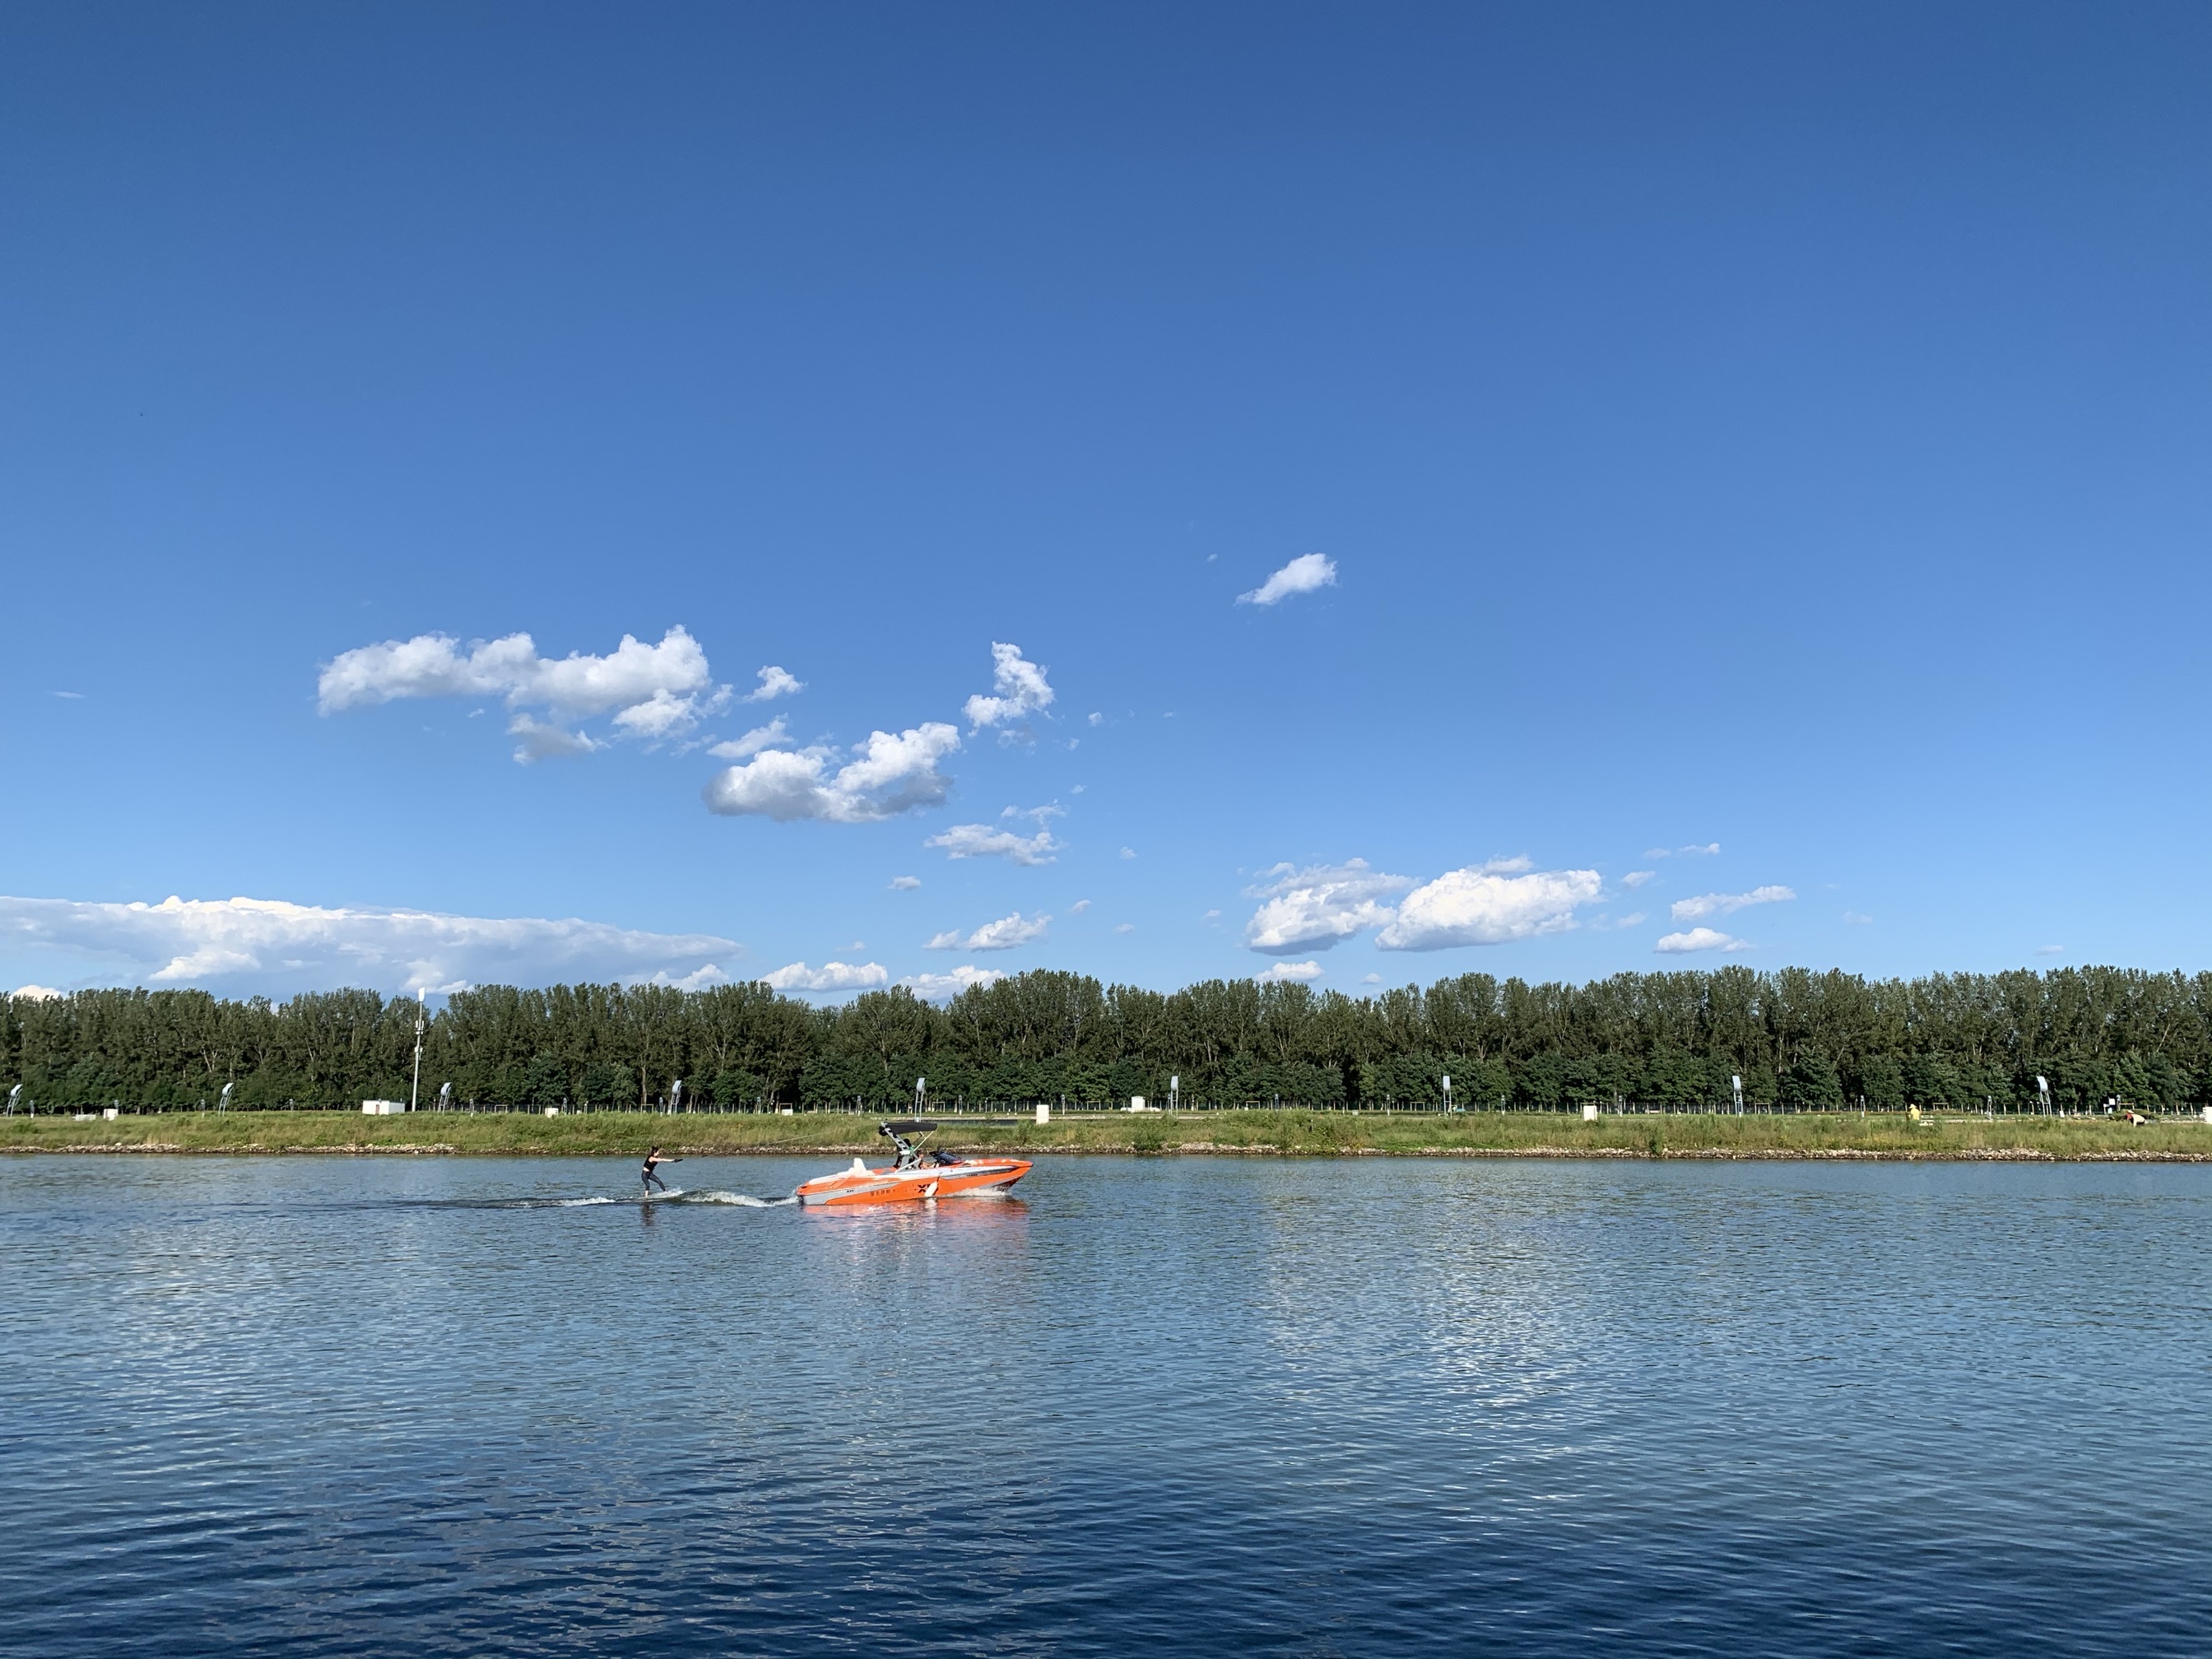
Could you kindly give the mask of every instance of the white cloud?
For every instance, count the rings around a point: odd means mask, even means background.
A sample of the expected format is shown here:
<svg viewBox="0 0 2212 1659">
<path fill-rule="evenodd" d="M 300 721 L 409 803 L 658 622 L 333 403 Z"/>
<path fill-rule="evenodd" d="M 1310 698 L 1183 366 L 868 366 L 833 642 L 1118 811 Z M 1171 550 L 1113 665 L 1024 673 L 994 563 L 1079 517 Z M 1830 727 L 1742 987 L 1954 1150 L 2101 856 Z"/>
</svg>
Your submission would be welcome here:
<svg viewBox="0 0 2212 1659">
<path fill-rule="evenodd" d="M 61 999 L 64 994 L 59 990 L 34 984 L 27 984 L 17 988 L 12 994 L 15 999 L 33 1000 L 50 1000 Z"/>
<path fill-rule="evenodd" d="M 923 884 L 918 878 L 909 875 L 903 875 L 894 878 L 889 884 L 890 890 L 901 891 L 918 890 Z"/>
<path fill-rule="evenodd" d="M 1066 810 L 1054 802 L 1036 807 L 1023 809 L 1010 805 L 1002 810 L 1001 818 L 1024 817 L 1031 819 L 1042 827 L 1054 818 L 1067 816 Z"/>
<path fill-rule="evenodd" d="M 1127 846 L 1123 846 L 1119 850 L 1118 856 L 1123 860 L 1134 860 L 1139 856 L 1133 848 Z"/>
<path fill-rule="evenodd" d="M 1124 935 L 1132 933 L 1137 930 L 1134 924 L 1124 922 L 1115 926 L 1112 931 L 1115 933 Z"/>
<path fill-rule="evenodd" d="M 1869 915 L 1848 909 L 1843 913 L 1842 919 L 1849 925 L 1870 925 L 1874 919 Z"/>
<path fill-rule="evenodd" d="M 1310 982 L 1322 976 L 1323 970 L 1318 962 L 1310 960 L 1300 963 L 1279 962 L 1252 977 L 1256 982 Z"/>
<path fill-rule="evenodd" d="M 2065 946 L 2056 945 L 2046 945 L 2037 947 L 2035 954 L 2039 957 L 2050 957 L 2065 954 Z"/>
<path fill-rule="evenodd" d="M 601 657 L 575 652 L 562 659 L 541 657 L 528 633 L 471 642 L 465 651 L 450 635 L 429 635 L 358 647 L 341 653 L 321 669 L 318 700 L 322 714 L 405 698 L 496 696 L 515 711 L 539 709 L 553 717 L 545 722 L 520 713 L 509 731 L 522 738 L 514 757 L 523 763 L 555 755 L 586 753 L 603 744 L 564 728 L 569 723 L 609 714 L 618 734 L 652 741 L 679 734 L 729 700 L 729 688 L 714 686 L 707 658 L 696 641 L 681 625 L 670 628 L 658 645 L 647 645 L 626 633 L 614 651 Z"/>
<path fill-rule="evenodd" d="M 963 965 L 946 973 L 912 975 L 901 979 L 897 984 L 912 991 L 916 997 L 929 1002 L 945 1002 L 973 986 L 988 986 L 1006 976 L 1002 971 Z"/>
<path fill-rule="evenodd" d="M 1103 713 L 1095 711 L 1088 715 L 1088 724 L 1094 728 L 1103 726 L 1104 718 Z"/>
<path fill-rule="evenodd" d="M 757 672 L 759 684 L 756 690 L 744 695 L 739 701 L 749 702 L 767 702 L 783 696 L 794 695 L 805 690 L 805 684 L 780 666 L 765 665 Z"/>
<path fill-rule="evenodd" d="M 690 974 L 679 976 L 673 975 L 665 969 L 657 970 L 646 983 L 687 991 L 698 991 L 730 981 L 732 977 L 715 963 L 708 963 Z"/>
<path fill-rule="evenodd" d="M 56 698 L 66 700 L 84 700 L 84 694 L 72 690 L 55 690 L 51 694 Z"/>
<path fill-rule="evenodd" d="M 1091 908 L 1093 902 L 1087 898 L 1078 900 L 1070 906 L 1070 914 L 1080 914 Z"/>
<path fill-rule="evenodd" d="M 979 730 L 1043 711 L 1055 698 L 1042 667 L 1025 660 L 1018 646 L 994 641 L 992 646 L 994 665 L 994 695 L 978 694 L 969 697 L 963 708 L 972 729 Z"/>
<path fill-rule="evenodd" d="M 1382 975 L 1378 973 L 1370 972 L 1362 977 L 1360 982 L 1364 985 L 1373 986 L 1382 983 Z"/>
<path fill-rule="evenodd" d="M 803 961 L 786 965 L 763 976 L 763 981 L 778 992 L 838 992 L 881 988 L 888 981 L 887 970 L 877 963 L 851 964 L 832 960 L 816 970 Z"/>
<path fill-rule="evenodd" d="M 1728 915 L 1748 907 L 1795 900 L 1797 896 L 1790 887 L 1778 884 L 1763 886 L 1741 894 L 1710 893 L 1674 902 L 1669 912 L 1673 919 L 1679 921 L 1700 920 L 1711 916 Z"/>
<path fill-rule="evenodd" d="M 1622 877 L 1622 884 L 1632 890 L 1639 888 L 1655 878 L 1656 872 L 1649 871 L 1632 871 Z"/>
<path fill-rule="evenodd" d="M 1042 914 L 1026 919 L 1018 912 L 981 926 L 963 937 L 957 929 L 933 936 L 925 948 L 934 950 L 994 951 L 1017 948 L 1044 938 L 1051 916 Z"/>
<path fill-rule="evenodd" d="M 716 775 L 702 792 L 709 810 L 723 815 L 760 815 L 782 823 L 806 819 L 847 823 L 873 822 L 944 801 L 951 781 L 936 769 L 944 757 L 960 747 L 955 727 L 932 721 L 895 736 L 878 730 L 851 750 L 855 758 L 831 771 L 836 751 L 821 746 L 798 750 L 770 749 Z"/>
<path fill-rule="evenodd" d="M 1297 868 L 1285 862 L 1263 873 L 1273 879 L 1247 890 L 1247 896 L 1266 900 L 1246 925 L 1245 942 L 1249 949 L 1270 954 L 1288 954 L 1304 950 L 1328 948 L 1366 927 L 1389 922 L 1394 914 L 1386 900 L 1413 885 L 1412 878 L 1371 871 L 1363 860 L 1352 859 L 1342 866 Z"/>
<path fill-rule="evenodd" d="M 1394 919 L 1376 938 L 1380 949 L 1425 951 L 1473 945 L 1494 945 L 1533 938 L 1572 928 L 1576 908 L 1596 901 L 1603 884 L 1596 871 L 1577 870 L 1507 875 L 1493 865 L 1449 872 L 1406 895 Z"/>
<path fill-rule="evenodd" d="M 1709 927 L 1700 927 L 1687 931 L 1667 934 L 1659 939 L 1655 945 L 1655 952 L 1672 954 L 1688 953 L 1715 950 L 1735 951 L 1749 948 L 1747 942 Z"/>
<path fill-rule="evenodd" d="M 1033 866 L 1051 863 L 1063 845 L 1053 837 L 1048 830 L 1040 829 L 1034 836 L 1025 837 L 984 824 L 956 825 L 925 841 L 924 846 L 944 848 L 951 860 L 983 856 L 1004 856 L 1018 865 Z"/>
<path fill-rule="evenodd" d="M 768 725 L 750 730 L 738 738 L 723 741 L 711 745 L 707 751 L 710 756 L 732 761 L 746 759 L 766 750 L 784 745 L 789 742 L 786 718 L 779 714 Z"/>
<path fill-rule="evenodd" d="M 1336 583 L 1337 569 L 1335 563 L 1318 552 L 1297 556 L 1271 574 L 1260 587 L 1238 596 L 1237 603 L 1270 606 L 1290 596 L 1312 592 Z"/>
<path fill-rule="evenodd" d="M 1720 854 L 1721 844 L 1715 842 L 1711 843 L 1686 845 L 1677 848 L 1656 848 L 1646 849 L 1643 855 L 1646 859 L 1660 860 L 1675 856 L 1711 856 Z"/>
<path fill-rule="evenodd" d="M 252 898 L 189 902 L 173 896 L 157 905 L 0 897 L 0 939 L 114 963 L 125 980 L 159 986 L 222 982 L 227 988 L 282 993 L 350 985 L 385 990 L 448 988 L 482 982 L 544 983 L 563 979 L 607 979 L 690 971 L 739 947 L 718 935 L 651 933 L 574 919 L 479 918 L 422 911 L 317 907 Z"/>
</svg>

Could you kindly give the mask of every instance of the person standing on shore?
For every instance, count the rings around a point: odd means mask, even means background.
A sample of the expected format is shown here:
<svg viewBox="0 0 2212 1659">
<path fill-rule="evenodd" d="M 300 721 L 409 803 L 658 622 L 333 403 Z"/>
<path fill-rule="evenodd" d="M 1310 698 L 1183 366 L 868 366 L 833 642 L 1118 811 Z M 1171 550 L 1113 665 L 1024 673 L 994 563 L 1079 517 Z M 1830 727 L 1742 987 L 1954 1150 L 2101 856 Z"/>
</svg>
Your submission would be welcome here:
<svg viewBox="0 0 2212 1659">
<path fill-rule="evenodd" d="M 656 1188 L 664 1193 L 667 1191 L 665 1184 L 656 1173 L 657 1165 L 681 1162 L 681 1158 L 663 1158 L 659 1146 L 656 1145 L 651 1148 L 642 1165 L 641 1176 L 647 1195 L 651 1196 Z"/>
</svg>

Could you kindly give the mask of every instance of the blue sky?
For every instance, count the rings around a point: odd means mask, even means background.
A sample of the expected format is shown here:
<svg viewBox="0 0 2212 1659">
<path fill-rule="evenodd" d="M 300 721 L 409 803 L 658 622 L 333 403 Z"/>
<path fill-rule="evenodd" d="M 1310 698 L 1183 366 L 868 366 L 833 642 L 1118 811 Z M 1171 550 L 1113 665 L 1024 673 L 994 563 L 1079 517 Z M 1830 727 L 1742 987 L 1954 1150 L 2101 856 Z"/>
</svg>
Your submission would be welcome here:
<svg viewBox="0 0 2212 1659">
<path fill-rule="evenodd" d="M 1039 965 L 1154 985 L 1272 971 L 1350 992 L 1475 969 L 1542 979 L 1727 961 L 1895 973 L 2087 962 L 2210 967 L 2203 629 L 2212 507 L 2212 14 L 2197 6 L 12 7 L 0 27 L 1 981 L 198 984 L 233 992 L 607 976 L 951 984 Z M 769 666 L 804 688 L 747 702 Z"/>
</svg>

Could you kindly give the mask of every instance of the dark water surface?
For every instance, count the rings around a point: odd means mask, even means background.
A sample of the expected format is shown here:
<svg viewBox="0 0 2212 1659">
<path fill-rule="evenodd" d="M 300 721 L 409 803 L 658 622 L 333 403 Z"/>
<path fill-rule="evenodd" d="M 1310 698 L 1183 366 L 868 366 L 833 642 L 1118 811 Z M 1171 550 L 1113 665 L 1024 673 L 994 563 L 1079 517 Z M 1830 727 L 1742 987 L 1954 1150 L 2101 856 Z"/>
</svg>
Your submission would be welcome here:
<svg viewBox="0 0 2212 1659">
<path fill-rule="evenodd" d="M 2212 1168 L 1046 1158 L 1018 1200 L 844 1214 L 720 1202 L 562 1204 L 629 1191 L 629 1165 L 561 1160 L 1 1158 L 0 1650 L 45 1655 L 374 1653 L 2184 1654 L 2212 1650 Z M 836 1159 L 691 1160 L 671 1172 L 694 1191 L 777 1195 Z"/>
</svg>

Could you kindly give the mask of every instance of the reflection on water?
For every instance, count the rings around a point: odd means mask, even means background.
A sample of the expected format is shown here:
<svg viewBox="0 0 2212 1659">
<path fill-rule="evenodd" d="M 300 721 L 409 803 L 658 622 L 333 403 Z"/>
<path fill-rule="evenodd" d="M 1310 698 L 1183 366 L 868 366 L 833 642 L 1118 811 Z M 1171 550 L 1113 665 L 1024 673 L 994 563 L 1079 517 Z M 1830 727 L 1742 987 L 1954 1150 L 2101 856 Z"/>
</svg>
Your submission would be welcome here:
<svg viewBox="0 0 2212 1659">
<path fill-rule="evenodd" d="M 0 1365 L 0 1495 L 14 1522 L 0 1559 L 0 1616 L 21 1650 L 58 1655 L 299 1652 L 1223 1653 L 2181 1653 L 2199 1650 L 2212 1606 L 2200 1507 L 2212 1466 L 2197 1428 L 2212 1347 L 2212 1170 L 1045 1158 L 1017 1197 L 863 1210 L 799 1209 L 784 1198 L 815 1161 L 687 1159 L 689 1190 L 642 1202 L 611 1161 L 0 1160 L 0 1249 L 10 1292 Z"/>
</svg>

